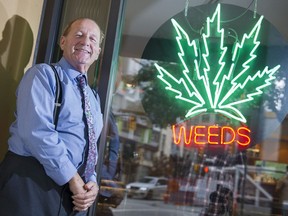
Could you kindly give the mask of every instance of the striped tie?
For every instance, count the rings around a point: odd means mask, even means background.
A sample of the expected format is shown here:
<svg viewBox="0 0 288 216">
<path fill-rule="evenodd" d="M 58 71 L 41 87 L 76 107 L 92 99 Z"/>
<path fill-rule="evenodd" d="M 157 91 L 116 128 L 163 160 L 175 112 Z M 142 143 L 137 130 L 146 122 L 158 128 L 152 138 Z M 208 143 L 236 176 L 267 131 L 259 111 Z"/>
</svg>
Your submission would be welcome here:
<svg viewBox="0 0 288 216">
<path fill-rule="evenodd" d="M 88 130 L 88 140 L 89 146 L 87 159 L 84 174 L 85 179 L 87 182 L 92 175 L 93 175 L 95 168 L 96 161 L 97 155 L 96 138 L 93 123 L 93 117 L 91 112 L 91 108 L 88 94 L 87 90 L 86 79 L 83 75 L 81 75 L 77 77 L 77 79 L 79 83 L 82 94 L 82 99 L 84 106 L 84 111 L 86 119 Z"/>
</svg>

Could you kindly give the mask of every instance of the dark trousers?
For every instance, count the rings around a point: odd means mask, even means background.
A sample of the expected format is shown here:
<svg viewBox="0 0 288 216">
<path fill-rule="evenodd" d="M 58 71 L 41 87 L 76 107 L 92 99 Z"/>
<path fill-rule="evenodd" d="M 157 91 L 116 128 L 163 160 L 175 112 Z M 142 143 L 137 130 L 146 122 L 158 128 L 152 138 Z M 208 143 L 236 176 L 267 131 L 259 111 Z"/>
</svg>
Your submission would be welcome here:
<svg viewBox="0 0 288 216">
<path fill-rule="evenodd" d="M 67 184 L 63 186 L 57 185 L 51 178 L 47 176 L 42 165 L 33 157 L 26 157 L 17 155 L 9 151 L 0 165 L 0 216 L 55 216 L 59 215 L 63 216 L 72 215 L 78 215 L 73 212 L 72 195 Z"/>
</svg>

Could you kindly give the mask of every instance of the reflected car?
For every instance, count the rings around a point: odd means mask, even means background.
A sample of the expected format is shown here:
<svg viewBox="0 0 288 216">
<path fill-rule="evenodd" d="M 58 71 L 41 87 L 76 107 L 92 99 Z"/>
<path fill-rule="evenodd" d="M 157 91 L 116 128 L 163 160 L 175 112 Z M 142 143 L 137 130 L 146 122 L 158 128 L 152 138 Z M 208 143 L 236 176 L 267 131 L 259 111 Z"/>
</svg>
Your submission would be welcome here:
<svg viewBox="0 0 288 216">
<path fill-rule="evenodd" d="M 145 176 L 145 177 L 140 180 L 139 181 L 130 183 L 126 185 L 127 192 L 127 196 L 130 198 L 134 198 L 153 199 L 163 199 L 163 195 L 166 193 L 167 187 L 168 179 L 164 177 Z"/>
</svg>

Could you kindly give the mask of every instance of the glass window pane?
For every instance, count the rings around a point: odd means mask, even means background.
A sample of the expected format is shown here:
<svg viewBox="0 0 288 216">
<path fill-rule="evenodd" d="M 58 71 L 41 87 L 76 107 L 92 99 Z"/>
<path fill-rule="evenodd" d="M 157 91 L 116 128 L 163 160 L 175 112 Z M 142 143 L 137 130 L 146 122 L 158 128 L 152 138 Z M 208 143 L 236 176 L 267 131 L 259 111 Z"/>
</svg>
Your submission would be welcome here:
<svg viewBox="0 0 288 216">
<path fill-rule="evenodd" d="M 288 105 L 286 101 L 287 47 L 288 30 L 282 21 L 288 18 L 283 8 L 287 8 L 287 1 L 225 1 L 221 5 L 199 1 L 155 1 L 127 0 L 125 22 L 118 64 L 118 80 L 113 97 L 112 111 L 114 115 L 119 134 L 122 163 L 121 182 L 125 183 L 127 197 L 115 208 L 110 209 L 115 216 L 126 215 L 144 215 L 148 213 L 158 215 L 237 215 L 243 214 L 258 215 L 272 215 L 285 210 L 285 199 L 280 194 L 287 194 L 282 186 L 287 184 L 286 171 L 287 159 L 286 118 Z M 153 181 L 144 183 L 143 178 L 161 182 L 167 180 L 167 184 L 153 184 Z"/>
</svg>

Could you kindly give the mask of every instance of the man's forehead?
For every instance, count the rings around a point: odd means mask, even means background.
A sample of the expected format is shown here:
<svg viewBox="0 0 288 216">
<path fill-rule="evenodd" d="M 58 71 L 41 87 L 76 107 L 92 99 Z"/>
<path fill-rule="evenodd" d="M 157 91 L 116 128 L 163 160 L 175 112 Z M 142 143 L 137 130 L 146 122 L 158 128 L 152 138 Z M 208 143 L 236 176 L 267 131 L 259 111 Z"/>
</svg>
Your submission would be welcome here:
<svg viewBox="0 0 288 216">
<path fill-rule="evenodd" d="M 91 32 L 96 35 L 99 35 L 100 31 L 100 30 L 97 24 L 91 20 L 79 20 L 72 24 L 71 29 L 72 31 L 76 32 L 81 31 L 79 32 L 84 32 L 88 31 Z"/>
<path fill-rule="evenodd" d="M 74 27 L 77 28 L 88 28 L 95 29 L 95 31 L 96 31 L 100 30 L 97 24 L 92 20 L 86 19 L 82 19 L 84 20 L 78 20 L 73 23 L 71 27 L 74 28 Z"/>
</svg>

